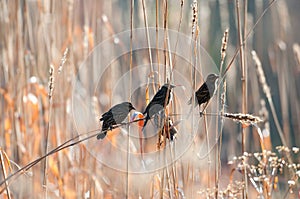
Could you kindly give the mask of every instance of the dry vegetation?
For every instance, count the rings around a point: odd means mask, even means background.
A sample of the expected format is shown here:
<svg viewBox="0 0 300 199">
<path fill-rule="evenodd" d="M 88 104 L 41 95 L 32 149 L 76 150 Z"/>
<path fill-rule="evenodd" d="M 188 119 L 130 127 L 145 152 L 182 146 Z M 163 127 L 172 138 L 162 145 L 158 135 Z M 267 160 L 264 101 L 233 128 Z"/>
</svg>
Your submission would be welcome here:
<svg viewBox="0 0 300 199">
<path fill-rule="evenodd" d="M 199 1 L 143 0 L 139 1 L 55 0 L 1 0 L 0 5 L 0 176 L 1 198 L 200 198 L 300 198 L 300 165 L 299 161 L 300 131 L 299 119 L 300 115 L 300 58 L 299 15 L 300 3 L 296 0 L 263 0 L 251 1 L 225 0 Z M 89 104 L 94 116 L 99 116 L 116 103 L 130 99 L 140 112 L 158 88 L 158 84 L 151 84 L 152 80 L 163 84 L 167 79 L 180 85 L 176 71 L 189 80 L 186 89 L 177 88 L 167 113 L 176 125 L 177 139 L 171 143 L 167 138 L 166 127 L 151 139 L 142 141 L 144 158 L 140 151 L 139 129 L 131 123 L 132 139 L 127 134 L 126 128 L 113 130 L 105 140 L 96 140 L 97 131 L 102 127 L 96 118 L 86 117 L 84 106 L 78 116 L 73 110 L 74 94 L 86 95 L 75 105 L 79 107 Z M 189 120 L 182 122 L 181 111 L 187 108 L 187 97 L 201 84 L 207 73 L 218 71 L 222 77 L 216 95 L 200 118 L 196 108 Z M 174 54 L 168 54 L 167 34 L 162 38 L 164 50 L 144 49 L 134 53 L 131 49 L 139 42 L 160 43 L 147 27 L 176 30 L 195 41 L 189 46 L 176 41 Z M 118 54 L 120 49 L 129 49 L 128 53 L 111 62 L 99 80 L 93 67 L 89 67 L 88 72 L 80 77 L 80 66 L 89 66 L 89 58 L 93 49 L 106 39 L 107 43 L 118 47 L 104 46 L 107 53 Z M 150 158 L 146 153 L 157 151 L 155 160 L 161 167 L 148 172 L 132 173 L 135 169 L 140 171 Z M 213 66 L 198 53 L 200 44 L 206 50 L 217 67 Z M 177 57 L 176 52 L 183 48 L 190 50 L 188 57 Z M 122 89 L 113 90 L 123 75 L 129 71 L 129 78 L 121 81 Z M 133 29 L 146 27 L 142 37 L 138 34 L 132 34 Z M 187 135 L 195 136 L 190 146 L 184 145 Z M 130 31 L 127 38 L 113 36 L 122 31 Z M 83 86 L 74 91 L 75 81 L 82 82 Z M 96 88 L 89 86 L 91 82 L 98 82 Z M 140 89 L 132 89 L 135 84 L 142 85 Z M 139 66 L 148 66 L 137 73 Z M 96 62 L 100 69 L 102 62 Z M 185 152 L 179 156 L 178 151 Z"/>
</svg>

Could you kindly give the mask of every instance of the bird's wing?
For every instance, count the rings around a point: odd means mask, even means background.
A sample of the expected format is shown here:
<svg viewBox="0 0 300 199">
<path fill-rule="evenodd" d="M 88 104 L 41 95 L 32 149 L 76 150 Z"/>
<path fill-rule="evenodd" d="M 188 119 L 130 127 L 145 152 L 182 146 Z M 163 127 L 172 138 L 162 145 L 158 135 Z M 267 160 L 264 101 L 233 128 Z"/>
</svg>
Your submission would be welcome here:
<svg viewBox="0 0 300 199">
<path fill-rule="evenodd" d="M 118 124 L 124 121 L 127 116 L 129 113 L 129 108 L 127 107 L 117 106 L 119 107 L 115 107 L 112 111 L 112 115 L 116 123 Z"/>
<path fill-rule="evenodd" d="M 102 132 L 105 131 L 107 131 L 109 128 L 110 126 L 105 120 L 102 125 Z"/>
<path fill-rule="evenodd" d="M 210 99 L 210 93 L 208 88 L 205 82 L 196 92 L 195 94 L 199 104 L 200 105 Z"/>
<path fill-rule="evenodd" d="M 149 108 L 153 107 L 153 105 L 157 104 L 163 106 L 164 106 L 166 98 L 166 96 L 164 92 L 166 92 L 162 89 L 160 89 L 155 95 L 146 108 L 145 112 L 143 113 L 147 113 L 149 110 Z M 167 97 L 170 97 L 170 93 L 169 96 Z"/>
<path fill-rule="evenodd" d="M 110 117 L 111 113 L 111 110 L 108 111 L 103 114 L 102 115 L 100 121 L 104 121 L 106 118 Z"/>
<path fill-rule="evenodd" d="M 115 125 L 116 123 L 112 113 L 112 112 L 111 108 L 109 111 L 103 114 L 101 119 L 99 120 L 102 121 L 103 121 L 103 125 L 107 125 L 108 127 L 112 125 Z"/>
</svg>

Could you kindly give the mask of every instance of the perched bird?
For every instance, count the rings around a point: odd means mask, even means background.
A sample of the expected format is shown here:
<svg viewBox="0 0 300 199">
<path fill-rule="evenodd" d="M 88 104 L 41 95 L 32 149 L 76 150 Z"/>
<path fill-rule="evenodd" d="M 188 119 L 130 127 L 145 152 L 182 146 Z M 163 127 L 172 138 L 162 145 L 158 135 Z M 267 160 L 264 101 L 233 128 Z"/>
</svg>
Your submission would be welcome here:
<svg viewBox="0 0 300 199">
<path fill-rule="evenodd" d="M 111 130 L 113 127 L 113 125 L 121 124 L 125 119 L 131 110 L 136 110 L 130 102 L 123 102 L 112 107 L 110 110 L 103 114 L 100 120 L 101 121 L 103 121 L 102 127 L 102 131 L 97 137 L 97 139 L 103 139 L 106 135 L 108 130 Z"/>
<path fill-rule="evenodd" d="M 211 98 L 214 94 L 216 90 L 217 86 L 217 82 L 216 80 L 220 77 L 217 75 L 212 73 L 207 76 L 206 80 L 195 93 L 195 98 L 196 96 L 197 103 L 195 103 L 195 107 L 198 103 L 199 106 L 204 103 L 207 103 Z M 188 102 L 188 104 L 191 104 L 192 102 L 192 96 Z"/>
<path fill-rule="evenodd" d="M 176 86 L 174 85 L 165 83 L 155 95 L 147 106 L 143 114 L 144 115 L 146 114 L 145 120 L 143 128 L 145 127 L 149 119 L 151 119 L 152 116 L 156 114 L 160 111 L 164 109 L 164 107 L 168 105 L 171 95 L 171 89 L 172 89 Z"/>
</svg>

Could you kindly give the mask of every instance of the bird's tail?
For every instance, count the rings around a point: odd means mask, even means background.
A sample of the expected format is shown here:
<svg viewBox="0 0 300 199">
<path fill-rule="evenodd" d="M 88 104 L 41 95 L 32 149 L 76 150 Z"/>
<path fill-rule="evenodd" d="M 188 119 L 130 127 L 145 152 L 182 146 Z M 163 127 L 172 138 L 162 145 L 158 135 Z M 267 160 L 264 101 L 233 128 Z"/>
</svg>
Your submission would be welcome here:
<svg viewBox="0 0 300 199">
<path fill-rule="evenodd" d="M 104 139 L 107 133 L 108 132 L 101 132 L 101 133 L 97 135 L 97 139 L 99 140 L 100 139 Z"/>
<path fill-rule="evenodd" d="M 104 139 L 107 133 L 108 128 L 109 129 L 107 125 L 104 123 L 103 123 L 101 132 L 97 135 L 97 139 L 99 140 L 100 139 Z"/>
</svg>

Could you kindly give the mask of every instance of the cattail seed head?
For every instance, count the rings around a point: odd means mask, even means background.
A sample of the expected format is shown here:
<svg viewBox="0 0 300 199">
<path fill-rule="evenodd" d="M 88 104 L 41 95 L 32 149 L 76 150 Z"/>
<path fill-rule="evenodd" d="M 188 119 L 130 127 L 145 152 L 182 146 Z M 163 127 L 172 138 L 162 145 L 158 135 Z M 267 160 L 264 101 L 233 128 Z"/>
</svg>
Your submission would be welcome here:
<svg viewBox="0 0 300 199">
<path fill-rule="evenodd" d="M 226 55 L 226 51 L 228 42 L 229 32 L 229 28 L 227 28 L 224 33 L 223 35 L 221 49 L 221 61 L 224 61 Z"/>
<path fill-rule="evenodd" d="M 251 115 L 251 114 L 233 113 L 223 113 L 223 116 L 229 119 L 231 119 L 235 121 L 237 121 L 243 124 L 253 124 L 258 123 L 263 121 L 259 118 L 259 117 Z"/>
<path fill-rule="evenodd" d="M 258 57 L 256 53 L 257 52 L 253 50 L 251 53 L 252 53 L 252 57 L 256 65 L 256 70 L 259 80 L 259 81 L 262 86 L 263 91 L 268 99 L 271 99 L 271 94 L 269 86 L 267 84 L 264 72 L 262 68 L 262 66 L 261 62 Z"/>
<path fill-rule="evenodd" d="M 192 35 L 196 35 L 194 34 L 198 32 L 196 32 L 198 28 L 198 5 L 197 0 L 194 0 L 192 4 L 192 9 L 193 13 L 192 20 Z"/>
<path fill-rule="evenodd" d="M 225 79 L 223 86 L 223 91 L 221 95 L 221 102 L 222 106 L 221 115 L 224 113 L 226 101 L 226 81 Z"/>
<path fill-rule="evenodd" d="M 60 74 L 62 70 L 63 66 L 65 63 L 67 59 L 67 55 L 69 50 L 67 47 L 64 52 L 63 57 L 62 57 L 60 65 L 58 69 L 58 74 Z"/>
<path fill-rule="evenodd" d="M 181 0 L 180 6 L 182 7 L 184 4 L 184 0 Z"/>
<path fill-rule="evenodd" d="M 54 75 L 54 68 L 53 64 L 50 64 L 49 75 L 49 79 L 48 86 L 49 90 L 48 94 L 49 100 L 51 100 L 53 92 L 54 86 L 54 80 L 55 82 Z"/>
</svg>

